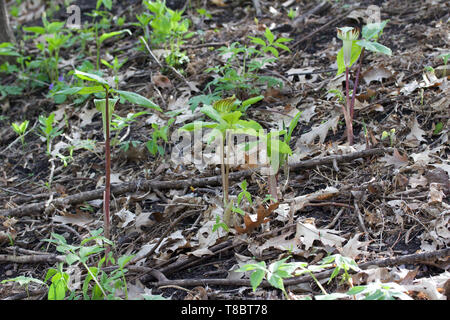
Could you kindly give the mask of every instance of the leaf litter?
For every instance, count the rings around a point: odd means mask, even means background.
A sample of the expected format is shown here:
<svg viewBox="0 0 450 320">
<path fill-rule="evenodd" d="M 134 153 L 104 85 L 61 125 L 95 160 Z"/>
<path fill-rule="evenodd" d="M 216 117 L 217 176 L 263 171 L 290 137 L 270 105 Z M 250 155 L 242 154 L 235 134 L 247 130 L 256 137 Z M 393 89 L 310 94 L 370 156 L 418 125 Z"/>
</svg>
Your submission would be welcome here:
<svg viewBox="0 0 450 320">
<path fill-rule="evenodd" d="M 247 178 L 252 197 L 257 200 L 228 232 L 221 228 L 213 231 L 217 218 L 222 219 L 225 210 L 219 196 L 223 190 L 215 184 L 133 192 L 116 198 L 113 219 L 119 254 L 136 254 L 136 266 L 158 269 L 169 279 L 199 279 L 248 280 L 251 272 L 241 273 L 233 271 L 246 264 L 264 261 L 269 264 L 290 254 L 294 260 L 315 264 L 327 255 L 337 253 L 361 263 L 378 259 L 431 252 L 449 247 L 450 212 L 448 199 L 450 170 L 448 132 L 448 78 L 442 72 L 443 63 L 437 57 L 447 45 L 439 26 L 444 1 L 436 1 L 436 6 L 428 10 L 418 8 L 419 15 L 409 15 L 407 6 L 399 1 L 391 0 L 381 5 L 381 12 L 391 20 L 381 39 L 396 53 L 388 59 L 370 54 L 364 64 L 363 81 L 356 106 L 355 129 L 357 144 L 352 147 L 345 145 L 343 119 L 336 96 L 326 90 L 343 90 L 343 76 L 335 76 L 334 63 L 338 48 L 334 23 L 320 30 L 331 19 L 328 12 L 343 11 L 336 2 L 328 10 L 304 20 L 301 34 L 294 29 L 282 35 L 298 40 L 319 30 L 314 41 L 301 42 L 276 62 L 265 66 L 264 72 L 277 70 L 287 80 L 283 89 L 267 88 L 264 101 L 248 109 L 247 114 L 271 128 L 287 122 L 299 111 L 303 112 L 290 144 L 294 154 L 290 162 L 333 155 L 340 155 L 375 147 L 393 148 L 391 153 L 329 165 L 320 164 L 304 170 L 279 171 L 278 184 L 287 181 L 279 205 L 260 204 L 267 194 L 267 177 L 254 173 Z M 206 78 L 201 66 L 215 66 L 219 57 L 201 43 L 233 42 L 250 35 L 258 35 L 269 25 L 273 31 L 290 21 L 281 2 L 261 3 L 263 11 L 269 14 L 255 23 L 253 14 L 233 15 L 243 10 L 226 1 L 211 1 L 206 8 L 213 13 L 212 19 L 202 21 L 206 29 L 203 40 L 194 38 L 187 51 L 191 60 L 184 80 L 141 59 L 129 61 L 130 68 L 119 76 L 120 81 L 153 95 L 159 104 L 178 114 L 171 132 L 182 125 L 203 116 L 198 110 L 191 112 L 190 102 L 205 85 Z M 30 147 L 43 145 L 37 137 L 29 137 L 28 154 L 22 158 L 19 144 L 8 147 L 12 140 L 2 140 L 8 124 L 0 121 L 1 138 L 0 200 L 4 210 L 49 197 L 49 190 L 42 186 L 51 172 L 46 157 Z M 364 269 L 351 274 L 355 285 L 363 285 L 377 281 L 402 283 L 414 299 L 445 300 L 445 284 L 449 277 L 448 257 L 425 263 L 420 262 Z M 112 178 L 117 185 L 141 179 L 167 182 L 220 175 L 219 166 L 186 164 L 170 161 L 170 150 L 175 149 L 175 143 L 168 143 L 165 156 L 145 154 L 130 161 L 115 159 Z M 101 226 L 102 200 L 91 199 L 77 208 L 67 206 L 57 214 L 37 216 L 32 222 L 34 231 L 50 238 L 49 226 L 71 240 Z M 72 163 L 65 167 L 59 161 L 53 175 L 54 181 L 63 185 L 66 194 L 93 190 L 104 185 L 101 147 L 97 145 L 93 152 L 74 151 Z M 75 140 L 100 139 L 101 120 L 96 109 L 86 101 L 74 112 L 69 104 L 53 105 L 39 95 L 30 94 L 37 104 L 54 110 L 59 121 L 65 118 L 70 127 L 68 137 Z M 29 219 L 0 216 L 0 254 L 6 254 L 11 241 L 30 249 L 40 249 L 39 240 L 30 233 Z M 137 298 L 156 293 L 179 299 L 188 298 L 186 291 L 170 288 L 160 289 L 154 278 L 137 271 L 132 275 L 140 280 L 129 285 L 129 296 Z M 264 288 L 252 293 L 251 286 L 243 286 L 234 294 L 218 286 L 205 284 L 204 298 L 210 295 L 220 299 L 283 299 L 281 293 Z M 151 124 L 166 125 L 168 115 L 153 113 L 132 125 L 130 140 L 143 140 L 151 136 Z M 20 119 L 28 101 L 22 97 L 8 97 L 6 114 L 11 120 Z M 29 273 L 40 279 L 46 266 L 18 265 L 18 274 Z M 365 19 L 364 10 L 354 10 L 348 18 L 360 22 Z M 58 140 L 56 151 L 65 153 L 71 139 Z M 240 181 L 231 181 L 231 199 L 237 199 Z M 383 133 L 395 128 L 395 140 L 381 139 Z M 153 53 L 162 61 L 168 51 L 155 49 Z M 308 295 L 321 294 L 317 288 L 308 284 Z M 120 113 L 136 112 L 132 106 L 124 104 Z M 1 263 L 0 271 L 10 271 L 12 263 Z M 65 67 L 70 67 L 76 60 L 64 58 Z M 31 12 L 18 20 L 33 21 Z M 308 10 L 318 4 L 312 2 L 305 5 Z M 294 8 L 298 5 L 292 0 L 287 8 Z M 436 71 L 424 70 L 424 66 L 432 66 Z M 141 70 L 148 76 L 143 84 Z M 118 42 L 113 45 L 120 51 L 122 44 Z M 9 294 L 0 291 L 3 299 Z M 217 27 L 224 32 L 213 32 Z"/>
</svg>

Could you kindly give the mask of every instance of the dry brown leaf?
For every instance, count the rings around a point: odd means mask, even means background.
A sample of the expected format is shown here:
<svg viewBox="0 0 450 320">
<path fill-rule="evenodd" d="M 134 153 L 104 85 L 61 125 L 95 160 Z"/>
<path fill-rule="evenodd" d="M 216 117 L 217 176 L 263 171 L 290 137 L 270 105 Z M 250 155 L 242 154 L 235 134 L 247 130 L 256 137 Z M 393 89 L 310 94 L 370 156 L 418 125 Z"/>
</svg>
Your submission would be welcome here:
<svg viewBox="0 0 450 320">
<path fill-rule="evenodd" d="M 395 147 L 394 151 L 392 156 L 388 154 L 386 154 L 381 158 L 378 160 L 382 162 L 386 162 L 386 165 L 394 165 L 394 167 L 398 168 L 404 166 L 408 164 L 408 157 L 404 155 L 401 155 Z"/>
<path fill-rule="evenodd" d="M 153 76 L 152 77 L 152 83 L 161 88 L 171 88 L 172 86 L 172 84 L 170 80 L 165 76 L 159 73 Z"/>
<path fill-rule="evenodd" d="M 84 227 L 94 221 L 93 217 L 88 213 L 77 209 L 75 214 L 71 214 L 69 213 L 63 216 L 59 215 L 56 215 L 52 217 L 53 222 L 58 222 L 64 224 L 71 224 L 76 225 L 82 227 Z"/>
<path fill-rule="evenodd" d="M 262 205 L 259 206 L 257 210 L 256 221 L 253 221 L 251 217 L 247 214 L 244 216 L 244 220 L 245 228 L 242 228 L 236 225 L 235 226 L 236 231 L 240 234 L 246 233 L 250 233 L 256 228 L 262 224 L 270 221 L 271 220 L 267 218 L 274 210 L 278 208 L 279 204 L 278 201 L 277 203 L 271 204 L 267 209 Z"/>
<path fill-rule="evenodd" d="M 375 67 L 371 67 L 361 75 L 364 80 L 365 80 L 366 84 L 370 84 L 373 81 L 377 81 L 381 82 L 383 79 L 387 79 L 391 77 L 392 75 L 391 71 L 386 68 L 383 66 L 377 66 Z"/>
</svg>

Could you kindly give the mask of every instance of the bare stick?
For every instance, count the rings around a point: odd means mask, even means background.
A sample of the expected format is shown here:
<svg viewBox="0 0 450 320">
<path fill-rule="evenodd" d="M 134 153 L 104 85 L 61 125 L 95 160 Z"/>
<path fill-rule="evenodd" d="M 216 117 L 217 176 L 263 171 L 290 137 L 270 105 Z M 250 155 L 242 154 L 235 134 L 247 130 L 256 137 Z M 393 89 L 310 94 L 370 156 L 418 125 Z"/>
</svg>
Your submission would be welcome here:
<svg viewBox="0 0 450 320">
<path fill-rule="evenodd" d="M 165 181 L 153 180 L 140 180 L 111 186 L 111 193 L 117 196 L 130 192 L 145 191 L 152 189 L 158 189 L 162 190 L 173 189 L 183 189 L 190 186 L 194 187 L 215 186 L 222 184 L 222 175 L 203 178 L 195 178 L 180 180 Z M 104 187 L 99 189 L 83 192 L 62 198 L 53 199 L 52 206 L 46 208 L 45 202 L 41 202 L 22 206 L 16 208 L 0 210 L 0 216 L 13 216 L 18 217 L 30 215 L 38 215 L 44 212 L 48 208 L 48 211 L 53 210 L 52 207 L 76 205 L 84 202 L 103 198 Z M 318 165 L 332 164 L 334 161 L 339 162 L 348 162 L 360 158 L 381 155 L 387 152 L 392 152 L 392 148 L 378 148 L 340 155 L 335 155 L 319 158 L 302 161 L 293 164 L 289 164 L 290 170 L 297 171 L 312 168 Z M 250 176 L 256 171 L 252 170 L 244 170 L 230 173 L 229 180 L 240 180 Z"/>
</svg>

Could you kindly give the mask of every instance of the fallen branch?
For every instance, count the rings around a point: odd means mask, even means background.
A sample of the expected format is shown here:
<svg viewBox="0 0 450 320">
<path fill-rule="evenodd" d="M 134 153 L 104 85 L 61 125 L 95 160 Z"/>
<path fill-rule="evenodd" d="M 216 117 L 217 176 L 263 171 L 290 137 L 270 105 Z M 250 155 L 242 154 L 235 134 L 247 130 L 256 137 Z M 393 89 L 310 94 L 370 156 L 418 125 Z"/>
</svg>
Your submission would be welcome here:
<svg viewBox="0 0 450 320">
<path fill-rule="evenodd" d="M 358 265 L 362 269 L 366 269 L 371 266 L 376 266 L 381 267 L 405 264 L 412 264 L 446 258 L 450 257 L 450 248 L 443 249 L 431 252 L 407 255 L 398 257 L 371 261 Z M 172 285 L 187 287 L 204 286 L 208 285 L 211 286 L 215 285 L 220 286 L 242 286 L 251 287 L 250 279 L 229 280 L 231 279 L 209 279 L 206 278 L 202 279 L 182 279 L 153 282 L 148 284 L 157 287 Z M 287 279 L 283 282 L 286 287 L 312 281 L 314 279 L 309 275 L 306 275 Z M 331 276 L 334 270 L 332 269 L 315 274 L 316 279 L 320 280 Z M 260 287 L 270 287 L 271 285 L 268 281 L 264 280 L 260 283 Z"/>
<path fill-rule="evenodd" d="M 221 175 L 203 178 L 195 178 L 180 180 L 165 181 L 153 180 L 140 180 L 111 186 L 111 193 L 116 197 L 127 193 L 141 191 L 147 192 L 152 189 L 164 190 L 171 189 L 182 189 L 191 187 L 217 186 L 222 184 Z M 30 204 L 15 208 L 0 210 L 0 216 L 19 217 L 37 215 L 44 213 L 51 213 L 55 207 L 61 208 L 103 198 L 104 187 L 96 190 L 87 191 L 61 198 L 54 199 L 47 207 L 46 202 L 42 202 Z M 335 162 L 348 162 L 360 158 L 380 155 L 386 152 L 392 152 L 391 148 L 377 148 L 346 154 L 329 156 L 297 162 L 289 165 L 291 171 L 297 171 L 312 168 L 319 165 L 332 164 Z M 256 171 L 253 170 L 245 170 L 230 173 L 229 180 L 241 180 L 250 176 Z"/>
</svg>

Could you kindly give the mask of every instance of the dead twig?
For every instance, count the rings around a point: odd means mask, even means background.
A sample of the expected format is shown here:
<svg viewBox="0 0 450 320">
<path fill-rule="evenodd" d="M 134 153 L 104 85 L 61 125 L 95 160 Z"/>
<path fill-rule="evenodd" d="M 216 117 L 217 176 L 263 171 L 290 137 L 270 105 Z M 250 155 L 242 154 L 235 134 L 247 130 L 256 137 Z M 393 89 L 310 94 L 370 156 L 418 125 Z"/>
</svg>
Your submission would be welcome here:
<svg viewBox="0 0 450 320">
<path fill-rule="evenodd" d="M 204 178 L 194 178 L 182 180 L 163 181 L 155 180 L 142 180 L 115 185 L 111 186 L 111 193 L 116 197 L 129 192 L 146 191 L 153 189 L 165 190 L 170 189 L 182 189 L 192 187 L 216 186 L 222 184 L 222 177 L 220 175 Z M 37 215 L 42 214 L 47 207 L 47 213 L 50 213 L 49 209 L 53 207 L 62 207 L 79 204 L 84 202 L 103 198 L 104 187 L 96 190 L 87 191 L 61 198 L 53 199 L 50 206 L 46 207 L 46 202 L 41 202 L 22 206 L 16 208 L 0 210 L 0 216 L 6 216 L 17 217 Z M 381 155 L 387 152 L 392 152 L 392 148 L 378 148 L 340 155 L 335 155 L 308 160 L 298 162 L 289 165 L 290 170 L 294 171 L 308 169 L 319 165 L 332 164 L 334 160 L 338 163 L 343 162 L 348 162 L 356 159 L 374 156 Z M 255 170 L 244 170 L 230 173 L 229 180 L 239 180 L 251 176 Z"/>
</svg>

